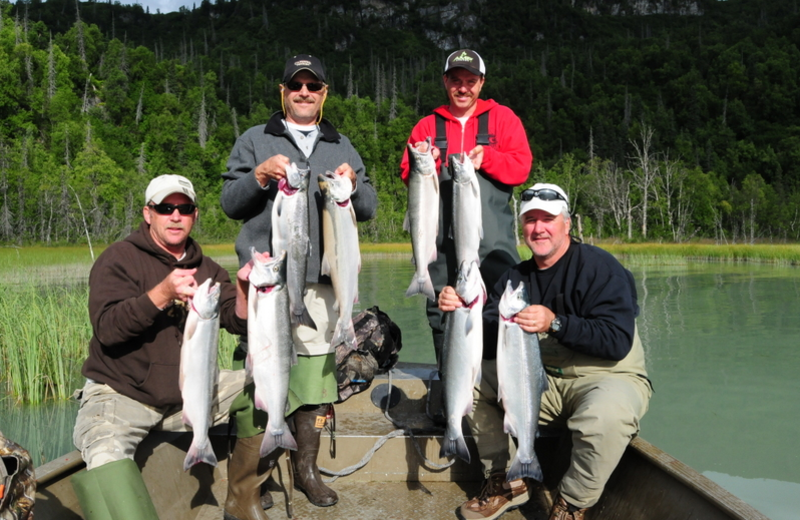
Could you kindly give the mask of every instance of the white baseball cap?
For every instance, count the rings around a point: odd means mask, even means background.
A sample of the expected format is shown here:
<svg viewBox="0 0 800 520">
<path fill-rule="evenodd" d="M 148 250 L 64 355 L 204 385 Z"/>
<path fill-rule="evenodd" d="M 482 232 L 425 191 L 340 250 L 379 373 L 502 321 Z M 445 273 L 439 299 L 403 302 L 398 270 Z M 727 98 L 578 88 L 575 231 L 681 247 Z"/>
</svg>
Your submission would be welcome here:
<svg viewBox="0 0 800 520">
<path fill-rule="evenodd" d="M 539 209 L 553 215 L 561 214 L 565 209 L 569 213 L 569 204 L 567 195 L 560 187 L 554 184 L 542 183 L 536 183 L 532 187 L 527 189 L 522 192 L 521 197 L 522 203 L 520 209 L 519 216 L 521 217 L 529 211 Z"/>
<path fill-rule="evenodd" d="M 192 203 L 196 203 L 196 195 L 191 182 L 183 176 L 170 174 L 165 174 L 152 179 L 146 190 L 145 197 L 145 203 L 159 204 L 168 196 L 174 193 L 181 193 L 187 196 L 191 199 Z"/>
</svg>

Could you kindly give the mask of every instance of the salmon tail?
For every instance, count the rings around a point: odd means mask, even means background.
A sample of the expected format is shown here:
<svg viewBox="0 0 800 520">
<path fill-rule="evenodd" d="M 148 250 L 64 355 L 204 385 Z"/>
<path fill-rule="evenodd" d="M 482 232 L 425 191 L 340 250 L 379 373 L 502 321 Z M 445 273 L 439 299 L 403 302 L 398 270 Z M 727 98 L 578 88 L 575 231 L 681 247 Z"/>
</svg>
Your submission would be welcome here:
<svg viewBox="0 0 800 520">
<path fill-rule="evenodd" d="M 260 449 L 260 457 L 263 458 L 278 448 L 296 450 L 298 449 L 296 441 L 291 433 L 287 428 L 277 431 L 271 431 L 268 424 Z"/>
<path fill-rule="evenodd" d="M 292 326 L 296 327 L 302 325 L 309 327 L 317 331 L 317 326 L 310 314 L 305 306 L 302 306 L 302 314 L 291 314 L 291 322 Z"/>
<path fill-rule="evenodd" d="M 453 437 L 453 438 L 446 432 L 444 436 L 439 456 L 441 458 L 445 458 L 454 455 L 460 458 L 469 464 L 471 459 L 470 454 L 463 436 L 460 432 Z"/>
<path fill-rule="evenodd" d="M 510 482 L 525 477 L 531 478 L 540 482 L 543 480 L 543 474 L 538 460 L 535 455 L 530 461 L 526 462 L 521 461 L 517 455 L 508 471 L 506 479 Z"/>
<path fill-rule="evenodd" d="M 337 322 L 335 330 L 330 344 L 334 347 L 340 344 L 345 344 L 349 351 L 357 350 L 358 346 L 353 323 L 352 318 L 340 317 Z"/>
<path fill-rule="evenodd" d="M 436 302 L 436 297 L 431 278 L 429 273 L 426 268 L 424 276 L 415 276 L 405 294 L 406 298 L 418 294 L 422 294 L 432 301 Z"/>
<path fill-rule="evenodd" d="M 184 461 L 184 471 L 188 471 L 193 466 L 200 463 L 205 463 L 210 465 L 216 467 L 218 463 L 217 459 L 210 442 L 206 441 L 202 446 L 198 447 L 196 443 L 193 441 L 188 451 Z"/>
</svg>

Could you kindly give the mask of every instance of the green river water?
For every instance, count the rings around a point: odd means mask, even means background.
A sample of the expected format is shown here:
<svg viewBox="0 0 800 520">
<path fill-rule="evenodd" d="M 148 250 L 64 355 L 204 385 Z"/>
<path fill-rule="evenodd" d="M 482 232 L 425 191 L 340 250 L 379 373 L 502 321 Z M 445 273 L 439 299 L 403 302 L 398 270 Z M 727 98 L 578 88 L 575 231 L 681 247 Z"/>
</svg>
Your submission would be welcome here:
<svg viewBox="0 0 800 520">
<path fill-rule="evenodd" d="M 623 259 L 636 278 L 641 310 L 638 324 L 655 393 L 642 423 L 641 437 L 707 476 L 775 520 L 794 520 L 800 513 L 800 455 L 795 443 L 800 431 L 800 285 L 800 269 L 745 264 L 693 263 L 682 261 L 655 264 Z M 360 303 L 355 311 L 377 305 L 401 326 L 404 335 L 400 361 L 435 362 L 421 297 L 403 297 L 413 271 L 406 255 L 365 257 L 360 278 Z M 71 431 L 77 404 L 70 402 L 20 408 L 0 399 L 0 430 L 29 449 L 38 464 L 72 450 Z"/>
</svg>

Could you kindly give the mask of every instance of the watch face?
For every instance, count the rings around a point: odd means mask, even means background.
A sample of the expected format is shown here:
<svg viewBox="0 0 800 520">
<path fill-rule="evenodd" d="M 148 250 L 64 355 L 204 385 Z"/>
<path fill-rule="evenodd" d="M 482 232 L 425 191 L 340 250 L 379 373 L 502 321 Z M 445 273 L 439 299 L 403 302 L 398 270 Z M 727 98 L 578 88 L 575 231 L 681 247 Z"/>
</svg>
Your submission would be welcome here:
<svg viewBox="0 0 800 520">
<path fill-rule="evenodd" d="M 560 331 L 561 326 L 561 322 L 559 318 L 557 317 L 553 319 L 551 323 L 550 328 L 553 332 L 557 332 Z"/>
</svg>

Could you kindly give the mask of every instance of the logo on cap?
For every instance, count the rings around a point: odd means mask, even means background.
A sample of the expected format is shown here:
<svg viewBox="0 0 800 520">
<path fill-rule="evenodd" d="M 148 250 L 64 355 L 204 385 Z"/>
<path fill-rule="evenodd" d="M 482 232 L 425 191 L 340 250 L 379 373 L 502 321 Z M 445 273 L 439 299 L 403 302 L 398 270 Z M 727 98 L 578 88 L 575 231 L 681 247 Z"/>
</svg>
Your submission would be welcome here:
<svg viewBox="0 0 800 520">
<path fill-rule="evenodd" d="M 307 60 L 299 60 L 294 63 L 295 66 L 311 66 L 311 62 Z"/>
<path fill-rule="evenodd" d="M 470 56 L 465 52 L 467 51 L 463 51 L 461 55 L 453 58 L 451 61 L 455 62 L 458 61 L 465 61 L 470 62 L 474 60 L 474 58 Z"/>
</svg>

